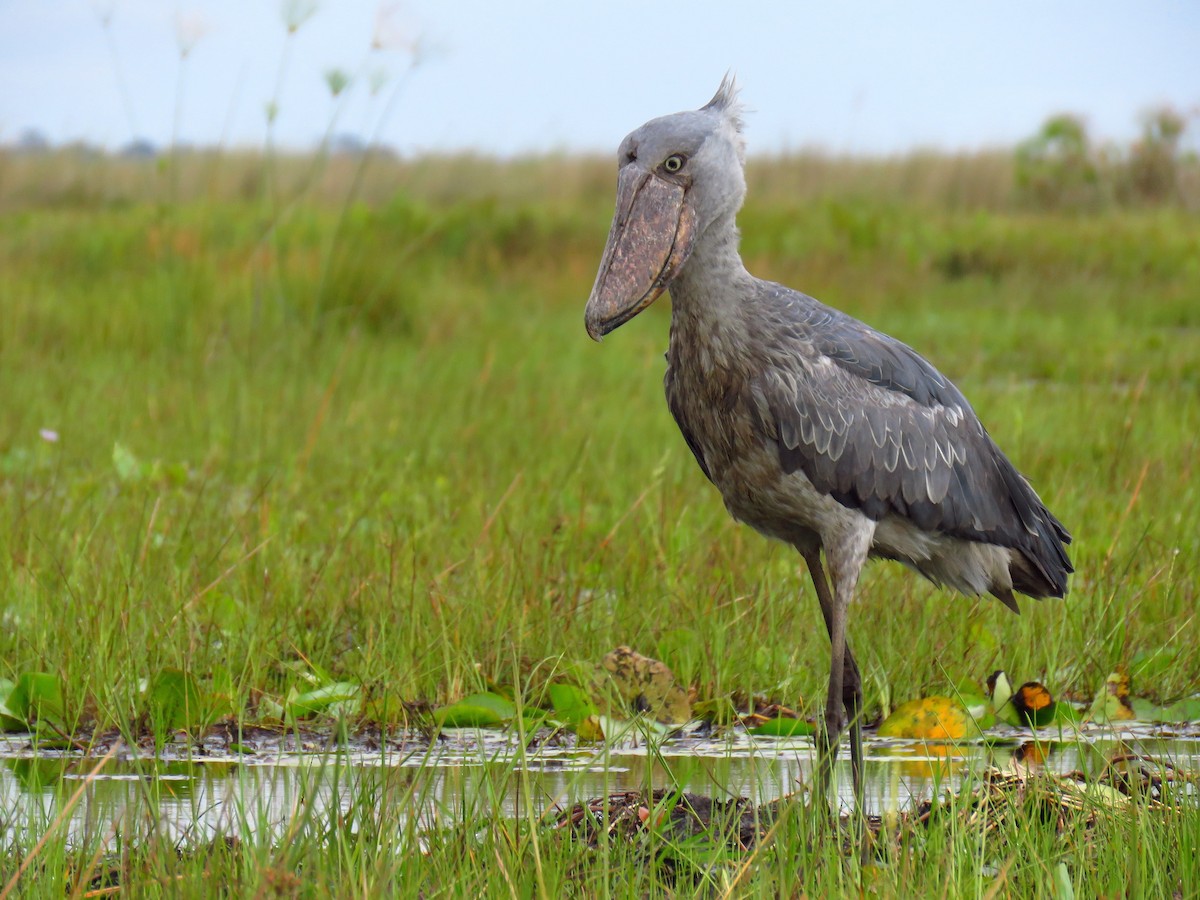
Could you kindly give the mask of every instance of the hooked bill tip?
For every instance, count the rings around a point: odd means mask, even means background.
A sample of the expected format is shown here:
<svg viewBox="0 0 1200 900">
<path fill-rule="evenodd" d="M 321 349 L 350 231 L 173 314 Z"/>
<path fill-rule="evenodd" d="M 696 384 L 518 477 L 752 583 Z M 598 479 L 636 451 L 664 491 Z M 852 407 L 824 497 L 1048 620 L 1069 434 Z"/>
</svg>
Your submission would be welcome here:
<svg viewBox="0 0 1200 900">
<path fill-rule="evenodd" d="M 594 321 L 590 314 L 585 314 L 585 326 L 589 337 L 599 344 L 603 339 L 613 328 L 608 326 L 607 323 Z"/>
</svg>

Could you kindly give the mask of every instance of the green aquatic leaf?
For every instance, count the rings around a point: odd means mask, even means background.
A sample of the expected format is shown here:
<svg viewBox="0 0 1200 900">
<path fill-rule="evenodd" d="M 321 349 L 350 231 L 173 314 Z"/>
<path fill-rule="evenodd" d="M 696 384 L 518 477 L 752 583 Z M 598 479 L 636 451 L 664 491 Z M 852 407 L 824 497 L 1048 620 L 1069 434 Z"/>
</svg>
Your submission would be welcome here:
<svg viewBox="0 0 1200 900">
<path fill-rule="evenodd" d="M 1129 796 L 1109 785 L 1098 782 L 1090 782 L 1083 786 L 1083 793 L 1099 805 L 1112 809 L 1119 809 L 1128 806 L 1131 801 Z"/>
<path fill-rule="evenodd" d="M 1129 701 L 1129 706 L 1136 721 L 1164 724 L 1180 724 L 1194 722 L 1200 720 L 1200 697 L 1187 698 L 1165 706 L 1144 698 L 1131 697 Z"/>
<path fill-rule="evenodd" d="M 384 725 L 391 725 L 408 726 L 411 722 L 414 714 L 408 705 L 399 697 L 392 694 L 372 692 L 368 699 L 364 700 L 362 714 L 365 719 Z"/>
<path fill-rule="evenodd" d="M 665 737 L 671 733 L 670 727 L 647 718 L 633 719 L 624 719 L 601 714 L 586 719 L 586 728 L 581 726 L 577 733 L 581 740 L 606 741 L 619 741 L 634 737 L 651 741 Z M 590 732 L 594 736 L 584 737 Z"/>
<path fill-rule="evenodd" d="M 595 716 L 598 711 L 589 694 L 583 689 L 571 684 L 551 684 L 547 689 L 557 718 L 573 729 L 590 717 Z"/>
<path fill-rule="evenodd" d="M 26 730 L 26 722 L 9 707 L 9 698 L 16 683 L 8 679 L 0 678 L 0 732 L 22 732 Z"/>
<path fill-rule="evenodd" d="M 475 705 L 465 701 L 459 701 L 454 704 L 437 709 L 434 714 L 435 721 L 442 727 L 455 728 L 480 728 L 499 727 L 506 724 L 509 720 L 488 707 Z"/>
<path fill-rule="evenodd" d="M 309 691 L 290 695 L 285 706 L 288 716 L 295 718 L 306 718 L 320 714 L 335 716 L 352 716 L 357 714 L 361 706 L 361 686 L 355 682 L 332 682 Z"/>
<path fill-rule="evenodd" d="M 776 717 L 748 730 L 749 734 L 760 736 L 791 737 L 802 736 L 812 736 L 816 730 L 813 724 L 803 719 L 787 717 Z"/>
<path fill-rule="evenodd" d="M 1088 712 L 1088 718 L 1099 723 L 1106 723 L 1135 720 L 1137 716 L 1130 699 L 1129 675 L 1122 671 L 1116 671 L 1108 674 L 1104 686 L 1095 698 Z"/>
<path fill-rule="evenodd" d="M 286 711 L 283 704 L 267 696 L 263 696 L 258 699 L 257 708 L 259 714 L 267 718 L 282 720 L 286 718 Z"/>
<path fill-rule="evenodd" d="M 965 695 L 956 698 L 962 703 L 980 730 L 987 730 L 995 726 L 997 717 L 989 699 L 982 696 L 969 696 Z"/>
<path fill-rule="evenodd" d="M 77 745 L 70 739 L 52 735 L 48 737 L 43 737 L 40 732 L 34 743 L 38 751 L 48 750 L 57 751 L 65 751 L 78 749 Z"/>
<path fill-rule="evenodd" d="M 1141 722 L 1163 723 L 1169 721 L 1166 708 L 1150 700 L 1144 698 L 1130 697 L 1128 703 L 1133 715 L 1134 720 Z"/>
<path fill-rule="evenodd" d="M 197 681 L 191 674 L 175 668 L 163 668 L 152 677 L 146 689 L 146 695 L 150 720 L 156 733 L 199 729 L 205 724 L 211 713 L 211 704 L 204 696 Z"/>
<path fill-rule="evenodd" d="M 1189 697 L 1181 700 L 1163 709 L 1161 721 L 1172 723 L 1200 722 L 1200 697 Z"/>
<path fill-rule="evenodd" d="M 1084 714 L 1068 703 L 1064 701 L 1055 701 L 1052 705 L 1052 722 L 1058 724 L 1066 725 L 1079 724 L 1084 720 Z"/>
<path fill-rule="evenodd" d="M 1055 900 L 1074 900 L 1075 894 L 1069 870 L 1065 862 L 1059 861 L 1052 870 L 1052 895 Z"/>
<path fill-rule="evenodd" d="M 29 726 L 42 720 L 58 726 L 65 726 L 65 711 L 61 681 L 57 675 L 41 672 L 26 672 L 19 676 L 9 695 L 7 706 L 14 717 L 18 718 Z"/>
<path fill-rule="evenodd" d="M 439 726 L 454 728 L 479 728 L 496 727 L 506 724 L 516 717 L 516 707 L 510 700 L 492 692 L 483 692 L 470 695 L 450 705 L 442 707 L 434 711 L 434 720 Z"/>
<path fill-rule="evenodd" d="M 516 715 L 516 706 L 509 698 L 491 690 L 470 695 L 463 702 L 469 702 L 475 705 L 487 708 L 506 719 L 513 719 Z"/>
</svg>

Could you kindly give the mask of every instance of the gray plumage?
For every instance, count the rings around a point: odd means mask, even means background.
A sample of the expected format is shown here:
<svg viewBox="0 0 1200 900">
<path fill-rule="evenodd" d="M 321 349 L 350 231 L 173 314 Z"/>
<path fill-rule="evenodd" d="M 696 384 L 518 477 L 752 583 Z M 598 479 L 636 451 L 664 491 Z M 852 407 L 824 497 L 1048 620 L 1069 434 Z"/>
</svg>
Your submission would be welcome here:
<svg viewBox="0 0 1200 900">
<path fill-rule="evenodd" d="M 1070 536 L 990 438 L 960 391 L 911 348 L 797 291 L 752 278 L 743 286 L 732 320 L 717 328 L 689 309 L 704 302 L 704 293 L 689 294 L 686 278 L 673 293 L 675 306 L 665 382 L 669 407 L 703 471 L 720 489 L 734 516 L 769 534 L 794 543 L 798 526 L 820 533 L 801 476 L 817 492 L 877 523 L 871 555 L 899 560 L 936 582 L 970 594 L 992 593 L 1016 610 L 1012 589 L 1036 597 L 1063 596 L 1070 565 L 1062 545 Z M 1009 550 L 1006 571 L 986 571 L 987 555 L 963 553 L 972 542 Z M 748 481 L 742 463 L 759 455 L 764 447 L 773 458 Z M 786 535 L 771 523 L 781 516 L 786 520 Z M 909 540 L 886 540 L 894 528 Z"/>
<path fill-rule="evenodd" d="M 1067 588 L 1069 534 L 992 440 L 960 390 L 910 347 L 808 296 L 748 274 L 740 260 L 735 219 L 744 196 L 742 114 L 732 81 L 728 79 L 704 108 L 653 120 L 626 137 L 619 151 L 618 209 L 586 315 L 589 332 L 598 339 L 647 307 L 666 288 L 673 298 L 665 387 L 668 405 L 701 469 L 719 490 L 731 515 L 761 532 L 796 546 L 810 569 L 834 650 L 826 718 L 824 772 L 826 779 L 846 705 L 856 732 L 852 748 L 856 786 L 861 791 L 860 678 L 845 638 L 845 615 L 864 562 L 872 556 L 898 560 L 933 581 L 973 596 L 990 592 L 1017 611 L 1013 590 L 1034 597 L 1063 597 Z"/>
</svg>

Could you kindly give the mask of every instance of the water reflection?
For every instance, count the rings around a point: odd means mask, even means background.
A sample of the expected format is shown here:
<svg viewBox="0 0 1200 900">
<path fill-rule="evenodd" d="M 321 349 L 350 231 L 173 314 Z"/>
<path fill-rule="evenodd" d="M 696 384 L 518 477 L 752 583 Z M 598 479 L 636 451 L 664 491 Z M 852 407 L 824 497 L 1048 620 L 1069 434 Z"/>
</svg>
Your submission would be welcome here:
<svg viewBox="0 0 1200 900">
<path fill-rule="evenodd" d="M 362 810 L 392 810 L 391 822 L 433 828 L 504 815 L 551 816 L 575 802 L 612 792 L 674 786 L 705 795 L 748 797 L 758 804 L 801 789 L 810 779 L 815 752 L 811 740 L 683 736 L 653 748 L 632 741 L 617 747 L 586 748 L 548 743 L 525 750 L 509 734 L 465 731 L 447 733 L 434 742 L 412 735 L 370 750 L 353 747 L 331 753 L 303 753 L 262 742 L 255 756 L 233 757 L 221 746 L 200 745 L 173 759 L 148 758 L 123 749 L 107 762 L 65 753 L 33 754 L 19 735 L 0 739 L 0 828 L 9 840 L 35 841 L 68 806 L 71 812 L 63 827 L 71 844 L 159 835 L 179 843 L 210 841 L 218 836 L 251 835 L 281 840 L 298 827 L 359 828 Z M 1099 733 L 1068 741 L 1029 741 L 1028 736 L 1006 735 L 971 744 L 925 744 L 876 739 L 866 742 L 867 807 L 873 812 L 898 809 L 956 788 L 963 778 L 988 766 L 1018 765 L 1060 773 L 1095 773 L 1117 752 L 1143 753 L 1192 773 L 1200 770 L 1200 734 L 1163 736 L 1149 730 Z M 839 760 L 839 792 L 847 809 L 852 800 L 847 760 Z"/>
</svg>

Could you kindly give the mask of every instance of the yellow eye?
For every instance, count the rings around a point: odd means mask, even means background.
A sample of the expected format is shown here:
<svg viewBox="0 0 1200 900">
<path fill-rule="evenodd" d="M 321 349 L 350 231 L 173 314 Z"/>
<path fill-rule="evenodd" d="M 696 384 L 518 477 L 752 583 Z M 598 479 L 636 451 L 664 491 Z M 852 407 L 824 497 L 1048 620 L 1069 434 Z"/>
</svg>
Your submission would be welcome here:
<svg viewBox="0 0 1200 900">
<path fill-rule="evenodd" d="M 675 173 L 681 170 L 685 161 L 681 155 L 676 154 L 668 157 L 663 164 L 663 168 L 670 173 Z"/>
</svg>

